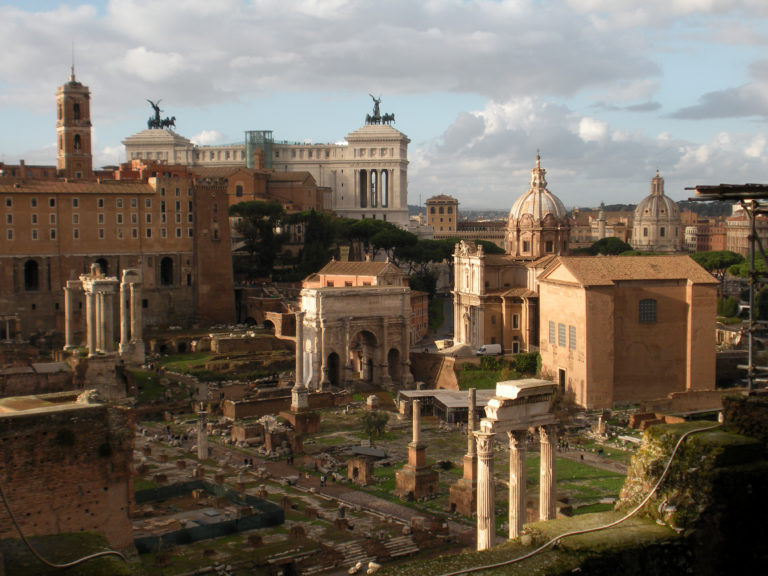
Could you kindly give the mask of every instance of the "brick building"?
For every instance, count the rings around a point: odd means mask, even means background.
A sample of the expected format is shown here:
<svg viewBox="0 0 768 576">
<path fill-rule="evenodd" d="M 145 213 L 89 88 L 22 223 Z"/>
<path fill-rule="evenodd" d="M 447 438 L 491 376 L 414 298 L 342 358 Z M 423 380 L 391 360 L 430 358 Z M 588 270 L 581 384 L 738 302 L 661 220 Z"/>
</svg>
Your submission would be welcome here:
<svg viewBox="0 0 768 576">
<path fill-rule="evenodd" d="M 40 167 L 4 166 L 0 178 L 0 314 L 19 314 L 21 335 L 27 337 L 33 333 L 64 330 L 64 285 L 89 271 L 93 263 L 98 263 L 106 275 L 119 277 L 124 268 L 138 269 L 142 282 L 145 326 L 208 324 L 234 321 L 234 301 L 228 209 L 227 180 L 194 175 L 188 169 L 138 161 L 127 164 L 114 173 L 93 173 L 90 146 L 90 108 L 82 102 L 89 90 L 73 78 L 57 93 L 58 123 L 58 179 Z M 83 296 L 75 304 L 75 325 L 82 325 Z"/>
</svg>

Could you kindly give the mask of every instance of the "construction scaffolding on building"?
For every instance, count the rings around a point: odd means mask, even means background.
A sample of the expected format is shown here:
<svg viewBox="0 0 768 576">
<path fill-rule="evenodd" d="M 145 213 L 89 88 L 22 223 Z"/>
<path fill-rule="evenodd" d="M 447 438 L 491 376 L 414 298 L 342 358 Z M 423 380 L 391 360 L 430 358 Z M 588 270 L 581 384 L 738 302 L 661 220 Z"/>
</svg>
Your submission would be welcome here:
<svg viewBox="0 0 768 576">
<path fill-rule="evenodd" d="M 760 366 L 756 364 L 755 351 L 756 340 L 755 336 L 758 331 L 768 327 L 768 321 L 757 319 L 755 307 L 755 297 L 760 286 L 768 284 L 768 256 L 757 232 L 756 222 L 759 215 L 768 215 L 768 185 L 760 184 L 722 184 L 718 185 L 698 185 L 685 190 L 695 190 L 696 196 L 689 200 L 694 201 L 717 201 L 737 203 L 741 206 L 749 221 L 748 251 L 749 275 L 749 308 L 748 331 L 748 359 L 746 364 L 738 367 L 747 371 L 748 390 L 754 390 L 760 385 L 765 386 L 768 382 L 768 366 Z M 762 270 L 757 270 L 756 259 L 759 254 L 764 266 Z"/>
</svg>

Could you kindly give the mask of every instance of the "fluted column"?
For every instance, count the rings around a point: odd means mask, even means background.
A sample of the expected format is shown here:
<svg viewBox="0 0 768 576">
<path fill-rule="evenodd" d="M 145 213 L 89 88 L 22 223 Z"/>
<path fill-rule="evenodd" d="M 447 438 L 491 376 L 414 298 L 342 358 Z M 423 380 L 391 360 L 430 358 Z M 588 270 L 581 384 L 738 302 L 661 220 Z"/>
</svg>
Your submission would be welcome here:
<svg viewBox="0 0 768 576">
<path fill-rule="evenodd" d="M 510 539 L 520 537 L 526 514 L 526 492 L 525 441 L 526 431 L 508 431 L 510 453 L 509 500 L 509 511 L 508 522 Z"/>
<path fill-rule="evenodd" d="M 477 509 L 477 550 L 482 551 L 490 548 L 494 545 L 495 531 L 495 516 L 493 466 L 493 440 L 496 433 L 479 431 L 474 433 L 477 442 L 478 464 Z"/>
<path fill-rule="evenodd" d="M 556 502 L 555 483 L 555 463 L 553 445 L 555 442 L 555 430 L 553 426 L 542 426 L 539 428 L 540 436 L 540 460 L 541 464 L 540 473 L 540 495 L 539 516 L 540 520 L 549 520 L 555 518 L 555 506 Z"/>
<path fill-rule="evenodd" d="M 126 352 L 130 339 L 130 300 L 131 296 L 129 283 L 125 282 L 121 282 L 119 295 L 120 301 L 120 344 L 119 348 L 121 353 Z"/>
<path fill-rule="evenodd" d="M 103 349 L 105 353 L 110 353 L 114 351 L 113 345 L 114 343 L 114 305 L 113 307 L 114 292 L 110 291 L 103 293 L 103 307 L 102 311 L 104 322 Z"/>
</svg>

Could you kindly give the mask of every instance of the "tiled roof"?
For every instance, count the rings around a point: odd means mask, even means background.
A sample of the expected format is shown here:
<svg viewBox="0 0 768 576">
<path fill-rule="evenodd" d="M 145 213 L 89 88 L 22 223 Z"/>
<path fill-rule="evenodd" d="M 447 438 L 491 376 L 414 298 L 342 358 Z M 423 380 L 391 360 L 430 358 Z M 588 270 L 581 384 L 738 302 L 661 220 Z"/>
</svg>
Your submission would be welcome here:
<svg viewBox="0 0 768 576">
<path fill-rule="evenodd" d="M 671 255 L 667 256 L 608 256 L 586 257 L 562 257 L 542 274 L 541 280 L 545 280 L 560 264 L 568 271 L 584 286 L 610 285 L 621 281 L 644 280 L 679 280 L 684 279 L 699 283 L 717 283 L 716 279 L 687 255 Z"/>
<path fill-rule="evenodd" d="M 49 179 L 20 180 L 2 179 L 0 183 L 0 193 L 61 194 L 138 194 L 155 193 L 154 189 L 147 183 L 138 181 L 119 180 L 111 180 L 99 182 L 95 180 L 85 181 L 69 181 Z"/>
<path fill-rule="evenodd" d="M 402 272 L 393 264 L 389 262 L 361 261 L 334 261 L 330 262 L 317 273 L 320 275 L 347 275 L 378 276 L 386 273 L 393 274 L 391 273 L 401 274 Z"/>
</svg>

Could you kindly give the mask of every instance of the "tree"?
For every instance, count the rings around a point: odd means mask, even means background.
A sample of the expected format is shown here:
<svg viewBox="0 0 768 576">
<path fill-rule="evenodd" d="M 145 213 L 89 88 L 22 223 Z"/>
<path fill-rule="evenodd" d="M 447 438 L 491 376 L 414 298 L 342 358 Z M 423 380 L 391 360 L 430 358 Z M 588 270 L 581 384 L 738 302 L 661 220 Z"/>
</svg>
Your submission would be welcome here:
<svg viewBox="0 0 768 576">
<path fill-rule="evenodd" d="M 364 432 L 369 439 L 372 445 L 374 445 L 375 439 L 380 438 L 384 433 L 389 417 L 387 413 L 379 411 L 368 411 L 363 414 L 361 418 L 361 424 Z"/>
<path fill-rule="evenodd" d="M 627 243 L 615 237 L 606 237 L 595 242 L 590 248 L 591 253 L 595 255 L 599 254 L 610 255 L 618 255 L 632 250 L 632 247 Z"/>
<path fill-rule="evenodd" d="M 477 245 L 481 245 L 485 254 L 504 254 L 505 250 L 492 241 L 478 239 L 474 241 Z"/>
<path fill-rule="evenodd" d="M 287 238 L 286 234 L 277 232 L 278 227 L 285 215 L 283 208 L 278 202 L 249 201 L 236 204 L 230 207 L 230 215 L 240 217 L 235 229 L 244 239 L 246 249 L 250 256 L 257 275 L 268 276 L 272 274 L 276 257 L 280 253 L 282 246 Z"/>
<path fill-rule="evenodd" d="M 746 261 L 742 255 L 726 250 L 724 251 L 714 251 L 700 252 L 692 254 L 691 258 L 716 277 L 719 282 L 718 289 L 718 293 L 722 294 L 722 289 L 725 277 L 730 268 L 740 265 Z"/>
<path fill-rule="evenodd" d="M 397 265 L 398 263 L 398 254 L 402 249 L 416 244 L 418 240 L 415 235 L 400 228 L 390 223 L 386 223 L 380 230 L 370 237 L 370 242 L 374 248 L 374 254 L 380 250 L 384 250 L 388 258 Z"/>
</svg>

